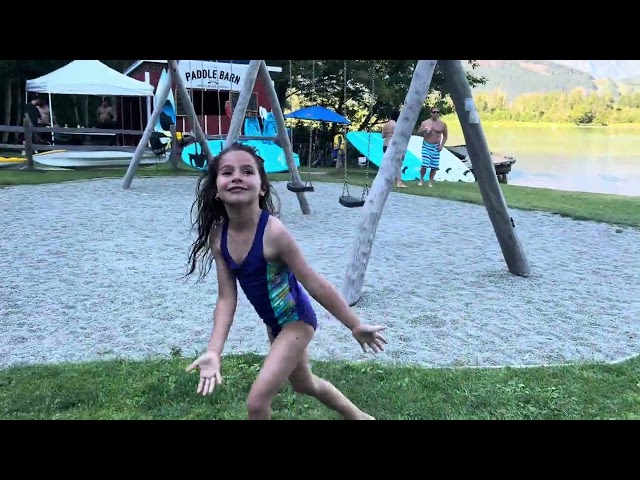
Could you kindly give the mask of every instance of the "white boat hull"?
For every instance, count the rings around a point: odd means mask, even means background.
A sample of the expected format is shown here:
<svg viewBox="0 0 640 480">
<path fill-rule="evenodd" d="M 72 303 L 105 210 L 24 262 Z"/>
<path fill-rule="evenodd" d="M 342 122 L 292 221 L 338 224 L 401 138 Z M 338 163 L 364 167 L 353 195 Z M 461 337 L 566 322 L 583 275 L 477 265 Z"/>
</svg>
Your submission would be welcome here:
<svg viewBox="0 0 640 480">
<path fill-rule="evenodd" d="M 109 151 L 75 151 L 53 150 L 52 151 L 44 152 L 33 155 L 34 162 L 49 166 L 68 168 L 109 167 L 128 167 L 133 156 L 133 152 Z M 145 152 L 140 162 L 140 165 L 152 165 L 166 163 L 169 159 L 169 155 L 163 155 L 159 157 L 155 154 L 151 152 Z"/>
</svg>

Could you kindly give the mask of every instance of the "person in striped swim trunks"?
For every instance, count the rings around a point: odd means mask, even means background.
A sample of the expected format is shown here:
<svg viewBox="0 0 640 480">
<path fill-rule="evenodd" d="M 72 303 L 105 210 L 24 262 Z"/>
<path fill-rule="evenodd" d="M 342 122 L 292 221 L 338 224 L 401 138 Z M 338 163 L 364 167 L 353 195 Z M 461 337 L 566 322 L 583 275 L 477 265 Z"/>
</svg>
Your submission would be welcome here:
<svg viewBox="0 0 640 480">
<path fill-rule="evenodd" d="M 418 185 L 422 186 L 427 169 L 430 170 L 428 187 L 432 187 L 434 178 L 439 168 L 440 153 L 448 137 L 447 124 L 440 119 L 440 109 L 434 106 L 431 110 L 431 117 L 422 122 L 418 130 L 418 134 L 423 136 L 422 153 L 422 161 L 420 173 L 420 179 Z"/>
</svg>

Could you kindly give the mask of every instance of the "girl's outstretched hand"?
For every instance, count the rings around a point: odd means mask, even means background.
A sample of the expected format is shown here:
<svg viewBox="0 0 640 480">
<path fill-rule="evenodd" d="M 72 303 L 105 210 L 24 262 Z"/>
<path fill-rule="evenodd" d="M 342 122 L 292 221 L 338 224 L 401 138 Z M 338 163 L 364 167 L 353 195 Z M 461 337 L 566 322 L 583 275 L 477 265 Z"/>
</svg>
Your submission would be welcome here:
<svg viewBox="0 0 640 480">
<path fill-rule="evenodd" d="M 352 329 L 352 334 L 366 354 L 367 350 L 366 347 L 369 346 L 375 354 L 384 350 L 383 344 L 387 344 L 387 341 L 379 332 L 386 327 L 378 325 L 374 326 L 362 323 Z"/>
<path fill-rule="evenodd" d="M 193 362 L 186 370 L 188 373 L 196 368 L 200 368 L 200 380 L 197 389 L 198 394 L 202 393 L 203 396 L 211 394 L 214 390 L 216 385 L 220 385 L 222 382 L 221 369 L 221 361 L 219 355 L 213 352 L 206 352 Z"/>
</svg>

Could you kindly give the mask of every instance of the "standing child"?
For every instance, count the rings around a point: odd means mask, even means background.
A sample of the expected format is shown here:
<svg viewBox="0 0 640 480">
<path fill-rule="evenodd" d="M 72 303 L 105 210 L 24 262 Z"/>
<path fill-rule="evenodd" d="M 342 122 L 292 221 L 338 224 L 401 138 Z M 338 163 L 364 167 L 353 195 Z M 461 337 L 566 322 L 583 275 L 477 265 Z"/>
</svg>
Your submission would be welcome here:
<svg viewBox="0 0 640 480">
<path fill-rule="evenodd" d="M 252 147 L 235 143 L 216 156 L 198 182 L 196 203 L 198 207 L 197 237 L 191 248 L 188 275 L 195 271 L 197 260 L 201 260 L 200 279 L 205 276 L 214 258 L 218 280 L 218 296 L 213 317 L 213 329 L 206 352 L 188 366 L 187 371 L 200 369 L 200 380 L 196 392 L 208 396 L 221 381 L 221 354 L 231 326 L 237 305 L 237 281 L 266 326 L 271 346 L 262 368 L 250 390 L 247 401 L 248 419 L 270 419 L 272 401 L 286 381 L 290 380 L 295 392 L 312 396 L 347 419 L 374 419 L 354 405 L 335 386 L 311 373 L 307 347 L 316 331 L 317 319 L 306 291 L 347 327 L 366 353 L 368 345 L 375 353 L 383 349 L 384 338 L 379 332 L 385 327 L 368 325 L 360 321 L 329 282 L 310 268 L 292 235 L 273 213 L 270 186 L 262 160 Z"/>
</svg>

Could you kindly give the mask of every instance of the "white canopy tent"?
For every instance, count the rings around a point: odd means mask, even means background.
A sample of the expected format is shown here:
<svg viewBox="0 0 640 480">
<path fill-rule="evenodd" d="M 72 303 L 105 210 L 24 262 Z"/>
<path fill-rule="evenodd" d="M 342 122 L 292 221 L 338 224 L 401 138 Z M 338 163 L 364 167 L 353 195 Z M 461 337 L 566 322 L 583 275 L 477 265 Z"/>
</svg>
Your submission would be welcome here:
<svg viewBox="0 0 640 480">
<path fill-rule="evenodd" d="M 123 96 L 154 97 L 154 87 L 150 84 L 137 80 L 117 71 L 97 60 L 76 60 L 50 73 L 26 82 L 26 92 L 47 93 L 49 97 L 49 104 L 51 123 L 53 127 L 53 110 L 51 94 Z"/>
<path fill-rule="evenodd" d="M 130 77 L 111 68 L 97 60 L 76 60 L 46 75 L 27 81 L 26 86 L 27 92 L 55 94 L 101 95 L 110 96 L 154 96 L 154 86 Z"/>
</svg>

